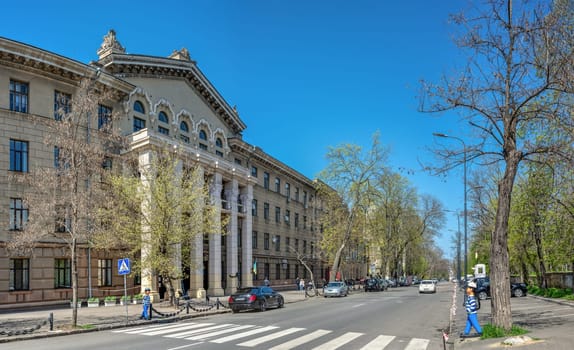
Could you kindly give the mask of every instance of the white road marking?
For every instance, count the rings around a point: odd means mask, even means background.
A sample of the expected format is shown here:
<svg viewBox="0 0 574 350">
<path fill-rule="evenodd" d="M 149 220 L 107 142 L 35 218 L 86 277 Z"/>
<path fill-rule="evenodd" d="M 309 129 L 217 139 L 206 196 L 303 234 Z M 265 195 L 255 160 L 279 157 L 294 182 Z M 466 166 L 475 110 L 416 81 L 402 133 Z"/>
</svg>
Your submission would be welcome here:
<svg viewBox="0 0 574 350">
<path fill-rule="evenodd" d="M 210 342 L 217 343 L 223 343 L 239 339 L 253 335 L 265 332 L 271 330 L 277 329 L 279 327 L 272 326 L 269 326 L 265 327 L 259 328 L 229 336 L 221 338 L 212 341 Z"/>
<path fill-rule="evenodd" d="M 331 350 L 336 349 L 350 342 L 364 334 L 365 333 L 349 332 L 348 332 L 343 335 L 331 340 L 330 341 L 325 343 L 320 346 L 314 348 L 313 350 Z"/>
<path fill-rule="evenodd" d="M 296 347 L 323 336 L 324 335 L 333 332 L 329 330 L 321 330 L 321 329 L 311 333 L 294 339 L 276 346 L 268 350 L 288 350 Z"/>
<path fill-rule="evenodd" d="M 381 335 L 380 335 L 372 341 L 368 343 L 368 344 L 361 348 L 361 350 L 381 350 L 385 348 L 392 340 L 394 340 L 395 336 Z"/>
<path fill-rule="evenodd" d="M 239 346 L 254 347 L 261 344 L 278 338 L 287 335 L 300 331 L 305 330 L 305 328 L 290 328 L 279 332 L 273 333 L 263 337 L 242 343 L 238 344 Z"/>
<path fill-rule="evenodd" d="M 427 339 L 425 339 L 413 338 L 408 344 L 406 348 L 403 350 L 426 350 L 430 341 Z"/>
</svg>

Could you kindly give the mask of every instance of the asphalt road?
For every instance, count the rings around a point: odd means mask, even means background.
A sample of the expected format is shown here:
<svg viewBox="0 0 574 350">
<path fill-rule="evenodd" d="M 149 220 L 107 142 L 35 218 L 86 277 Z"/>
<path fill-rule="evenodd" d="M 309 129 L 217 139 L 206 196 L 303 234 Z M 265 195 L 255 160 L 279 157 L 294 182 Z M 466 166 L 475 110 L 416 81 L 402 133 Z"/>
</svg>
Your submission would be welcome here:
<svg viewBox="0 0 574 350">
<path fill-rule="evenodd" d="M 452 284 L 440 284 L 436 294 L 419 294 L 416 287 L 397 288 L 382 292 L 365 293 L 357 292 L 343 298 L 330 298 L 316 297 L 304 302 L 289 304 L 283 309 L 274 309 L 263 312 L 243 312 L 236 314 L 213 315 L 209 317 L 165 324 L 145 325 L 114 330 L 1 344 L 0 349 L 32 349 L 36 350 L 69 349 L 124 349 L 182 350 L 187 349 L 235 349 L 239 348 L 254 349 L 358 349 L 413 350 L 442 349 L 442 331 L 449 326 L 449 311 L 452 300 Z"/>
</svg>

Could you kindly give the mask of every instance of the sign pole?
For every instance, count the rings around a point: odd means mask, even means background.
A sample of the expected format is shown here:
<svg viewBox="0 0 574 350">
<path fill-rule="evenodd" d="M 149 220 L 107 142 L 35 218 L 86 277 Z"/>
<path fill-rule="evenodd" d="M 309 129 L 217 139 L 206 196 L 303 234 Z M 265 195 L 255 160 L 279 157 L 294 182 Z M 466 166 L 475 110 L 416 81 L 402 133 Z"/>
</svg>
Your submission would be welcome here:
<svg viewBox="0 0 574 350">
<path fill-rule="evenodd" d="M 126 324 L 128 324 L 129 323 L 128 310 L 127 290 L 127 275 L 124 274 L 124 299 L 126 314 Z"/>
</svg>

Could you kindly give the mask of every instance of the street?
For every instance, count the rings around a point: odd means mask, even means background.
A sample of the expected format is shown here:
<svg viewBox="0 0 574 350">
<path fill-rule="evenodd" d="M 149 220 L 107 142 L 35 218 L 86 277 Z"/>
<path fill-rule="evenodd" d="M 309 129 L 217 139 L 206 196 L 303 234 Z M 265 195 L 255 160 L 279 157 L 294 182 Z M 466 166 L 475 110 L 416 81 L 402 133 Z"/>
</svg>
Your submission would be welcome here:
<svg viewBox="0 0 574 350">
<path fill-rule="evenodd" d="M 354 292 L 347 297 L 335 298 L 316 297 L 306 301 L 287 305 L 282 309 L 272 309 L 265 312 L 244 312 L 237 314 L 226 314 L 173 323 L 145 325 L 102 332 L 94 332 L 68 336 L 32 340 L 0 345 L 0 349 L 78 349 L 80 343 L 83 350 L 96 349 L 154 349 L 175 350 L 192 348 L 213 349 L 251 348 L 256 349 L 370 349 L 411 350 L 442 349 L 442 329 L 448 327 L 450 306 L 452 301 L 452 284 L 441 283 L 436 294 L 419 294 L 416 287 L 395 288 L 382 292 Z"/>
</svg>

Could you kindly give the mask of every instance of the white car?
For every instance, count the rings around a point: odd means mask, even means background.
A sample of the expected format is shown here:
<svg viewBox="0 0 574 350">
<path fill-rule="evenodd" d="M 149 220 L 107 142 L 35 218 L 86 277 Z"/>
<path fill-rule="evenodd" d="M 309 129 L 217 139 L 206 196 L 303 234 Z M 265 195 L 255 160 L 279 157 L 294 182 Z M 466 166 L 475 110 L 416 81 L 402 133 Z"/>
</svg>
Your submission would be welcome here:
<svg viewBox="0 0 574 350">
<path fill-rule="evenodd" d="M 419 293 L 436 293 L 436 285 L 433 280 L 422 280 L 419 285 Z"/>
</svg>

